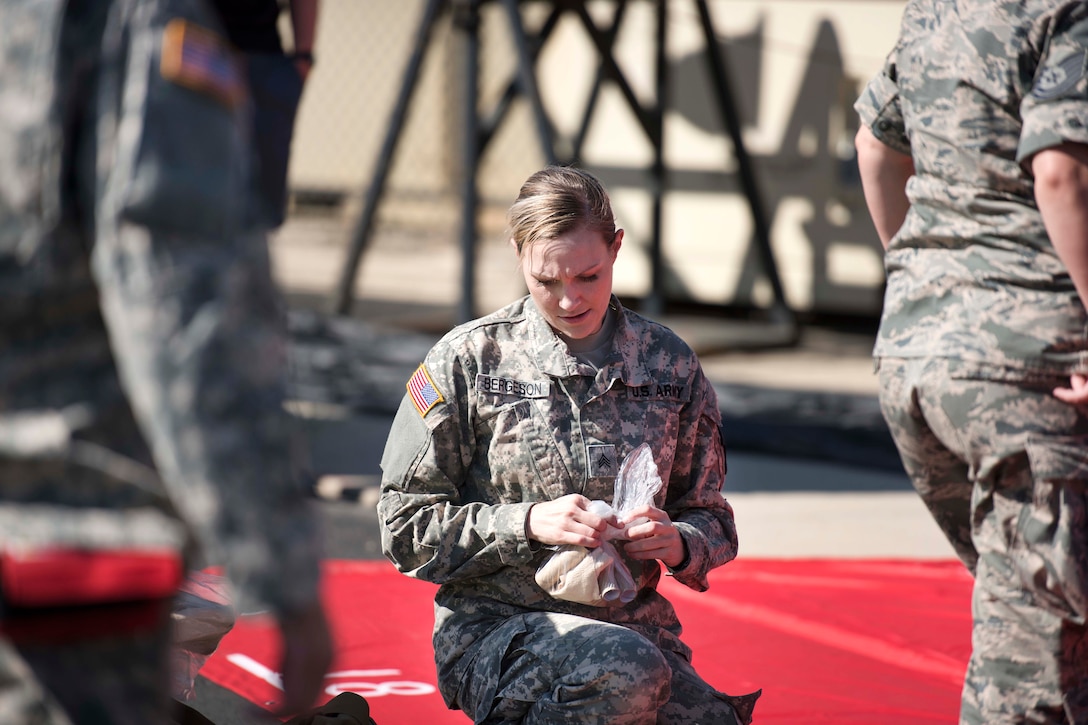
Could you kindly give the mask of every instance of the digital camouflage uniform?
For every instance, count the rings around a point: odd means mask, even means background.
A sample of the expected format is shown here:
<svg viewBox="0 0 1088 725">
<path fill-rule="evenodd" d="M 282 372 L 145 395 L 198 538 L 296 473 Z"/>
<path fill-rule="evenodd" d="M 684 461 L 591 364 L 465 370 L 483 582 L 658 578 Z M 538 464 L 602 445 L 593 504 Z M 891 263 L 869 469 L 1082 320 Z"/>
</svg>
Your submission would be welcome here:
<svg viewBox="0 0 1088 725">
<path fill-rule="evenodd" d="M 696 591 L 707 589 L 707 572 L 737 556 L 737 540 L 732 509 L 720 492 L 726 471 L 716 396 L 693 353 L 673 332 L 619 307 L 612 351 L 598 372 L 573 357 L 527 296 L 495 313 L 452 330 L 429 352 L 396 416 L 382 462 L 383 480 L 379 505 L 383 550 L 401 571 L 438 584 L 434 644 L 440 689 L 448 705 L 465 711 L 478 722 L 508 722 L 653 723 L 733 723 L 732 702 L 747 723 L 755 697 L 733 699 L 713 689 L 694 672 L 673 606 L 656 591 L 661 565 L 624 558 L 640 591 L 636 599 L 625 606 L 597 607 L 554 599 L 535 583 L 535 571 L 552 551 L 526 538 L 526 516 L 533 503 L 576 493 L 611 503 L 618 463 L 642 442 L 649 442 L 665 485 L 656 500 L 682 533 L 689 560 L 671 574 Z"/>
<path fill-rule="evenodd" d="M 247 217 L 245 140 L 239 133 L 244 91 L 202 4 L 188 0 L 105 1 L 7 0 L 0 28 L 0 351 L 0 556 L 58 546 L 72 550 L 182 551 L 190 564 L 197 544 L 211 562 L 227 562 L 245 610 L 290 611 L 314 602 L 318 571 L 318 526 L 305 504 L 306 486 L 293 466 L 293 439 L 283 407 L 285 360 L 283 311 L 271 278 L 264 235 Z M 168 624 L 164 605 L 148 628 L 107 635 L 77 626 L 94 613 L 74 607 L 60 610 L 53 622 L 76 623 L 71 636 L 43 643 L 25 633 L 33 613 L 14 606 L 0 587 L 0 695 L 0 723 L 68 722 L 108 723 L 166 723 Z"/>
<path fill-rule="evenodd" d="M 907 5 L 898 43 L 856 104 L 861 120 L 884 144 L 912 156 L 916 172 L 906 186 L 911 208 L 886 253 L 887 291 L 876 347 L 883 410 L 912 482 L 964 562 L 975 573 L 973 651 L 963 690 L 962 723 L 1088 723 L 1088 608 L 1088 524 L 1085 489 L 1088 478 L 1088 410 L 1059 402 L 1050 391 L 1068 383 L 1071 372 L 1088 372 L 1087 317 L 1068 274 L 1050 242 L 1034 200 L 1033 179 L 1023 164 L 1036 152 L 1066 142 L 1088 143 L 1088 78 L 1084 72 L 1088 45 L 1088 3 L 1050 0 L 1019 2 L 924 0 Z"/>
</svg>

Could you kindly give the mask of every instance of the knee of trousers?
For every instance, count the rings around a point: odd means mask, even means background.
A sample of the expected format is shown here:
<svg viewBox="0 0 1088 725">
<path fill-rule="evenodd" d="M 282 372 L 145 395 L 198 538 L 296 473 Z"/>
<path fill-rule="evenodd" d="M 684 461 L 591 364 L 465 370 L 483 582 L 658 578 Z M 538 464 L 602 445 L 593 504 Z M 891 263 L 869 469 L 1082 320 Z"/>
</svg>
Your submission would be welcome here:
<svg viewBox="0 0 1088 725">
<path fill-rule="evenodd" d="M 598 632 L 584 645 L 569 657 L 564 667 L 563 679 L 591 686 L 609 699 L 630 701 L 635 708 L 648 699 L 658 703 L 668 701 L 672 671 L 664 655 L 655 644 L 635 631 L 619 626 L 612 626 Z"/>
</svg>

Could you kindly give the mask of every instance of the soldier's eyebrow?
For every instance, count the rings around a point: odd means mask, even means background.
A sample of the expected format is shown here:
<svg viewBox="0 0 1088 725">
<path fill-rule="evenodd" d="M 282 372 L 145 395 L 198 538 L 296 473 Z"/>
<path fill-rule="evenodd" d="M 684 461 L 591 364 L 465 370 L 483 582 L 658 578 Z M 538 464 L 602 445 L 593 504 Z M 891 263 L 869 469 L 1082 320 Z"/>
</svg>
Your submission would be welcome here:
<svg viewBox="0 0 1088 725">
<path fill-rule="evenodd" d="M 578 278 L 582 278 L 591 277 L 599 274 L 604 264 L 603 262 L 598 262 L 587 269 L 571 276 Z M 557 281 L 557 278 L 542 272 L 531 271 L 530 273 L 534 280 L 541 283 Z"/>
</svg>

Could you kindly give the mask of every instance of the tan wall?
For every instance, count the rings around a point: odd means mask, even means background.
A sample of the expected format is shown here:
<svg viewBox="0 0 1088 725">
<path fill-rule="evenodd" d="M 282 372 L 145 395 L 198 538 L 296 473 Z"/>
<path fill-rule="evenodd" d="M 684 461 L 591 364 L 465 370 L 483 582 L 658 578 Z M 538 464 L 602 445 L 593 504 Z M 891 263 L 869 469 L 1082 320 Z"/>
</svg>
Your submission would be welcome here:
<svg viewBox="0 0 1088 725">
<path fill-rule="evenodd" d="M 864 207 L 854 171 L 852 140 L 857 123 L 851 105 L 864 82 L 878 70 L 892 44 L 904 3 L 898 0 L 710 0 L 715 31 L 728 60 L 742 116 L 745 144 L 754 161 L 772 229 L 772 244 L 789 303 L 800 309 L 876 314 L 883 277 L 879 245 Z M 695 3 L 673 0 L 668 4 L 671 107 L 666 118 L 666 156 L 669 169 L 663 235 L 670 295 L 705 302 L 766 304 L 771 296 L 751 241 L 751 217 L 737 183 L 731 146 L 712 103 Z M 323 0 L 317 43 L 318 62 L 300 109 L 290 176 L 294 188 L 339 191 L 356 197 L 368 186 L 424 3 L 420 0 Z M 383 217 L 385 224 L 430 225 L 456 245 L 461 67 L 446 15 L 436 28 L 391 172 Z M 629 234 L 617 272 L 617 292 L 644 295 L 650 282 L 644 248 L 651 230 L 647 170 L 653 152 L 617 89 L 605 83 L 580 162 L 599 173 L 612 190 L 617 215 Z M 547 43 L 537 67 L 541 93 L 554 125 L 567 140 L 581 121 L 598 62 L 595 51 L 575 16 L 567 15 Z M 526 105 L 517 102 L 485 155 L 479 177 L 480 194 L 498 212 L 483 215 L 483 234 L 501 234 L 501 213 L 525 177 L 544 162 Z M 615 53 L 635 93 L 647 104 L 653 101 L 654 3 L 630 1 Z M 485 3 L 482 28 L 481 113 L 488 113 L 513 72 L 515 55 L 501 2 Z M 524 2 L 525 24 L 536 29 L 549 3 Z M 588 3 L 600 26 L 610 18 L 614 2 Z"/>
</svg>

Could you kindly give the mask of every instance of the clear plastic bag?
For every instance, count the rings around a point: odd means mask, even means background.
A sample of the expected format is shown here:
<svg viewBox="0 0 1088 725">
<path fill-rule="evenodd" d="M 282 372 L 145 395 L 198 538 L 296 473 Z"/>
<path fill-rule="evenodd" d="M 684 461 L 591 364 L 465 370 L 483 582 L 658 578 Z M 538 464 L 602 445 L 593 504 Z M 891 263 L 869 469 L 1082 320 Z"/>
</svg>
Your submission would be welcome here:
<svg viewBox="0 0 1088 725">
<path fill-rule="evenodd" d="M 624 521 L 624 528 L 609 527 L 600 546 L 592 549 L 573 545 L 559 546 L 541 565 L 536 573 L 536 582 L 553 597 L 595 606 L 611 606 L 631 602 L 638 593 L 632 575 L 611 541 L 623 539 L 626 528 L 641 521 Z M 603 517 L 614 515 L 622 521 L 629 512 L 641 506 L 651 504 L 663 485 L 649 445 L 644 442 L 625 458 L 616 479 L 612 504 L 598 500 L 591 501 L 589 510 Z"/>
<path fill-rule="evenodd" d="M 230 594 L 230 586 L 226 576 L 202 571 L 189 571 L 175 599 L 171 615 L 173 628 L 172 673 L 172 694 L 174 698 L 183 701 L 191 700 L 194 694 L 194 685 L 197 674 L 207 659 L 216 649 L 220 641 L 232 629 L 235 619 L 235 613 Z"/>
</svg>

